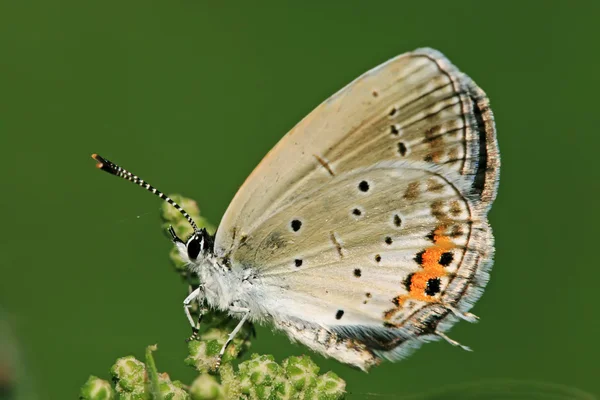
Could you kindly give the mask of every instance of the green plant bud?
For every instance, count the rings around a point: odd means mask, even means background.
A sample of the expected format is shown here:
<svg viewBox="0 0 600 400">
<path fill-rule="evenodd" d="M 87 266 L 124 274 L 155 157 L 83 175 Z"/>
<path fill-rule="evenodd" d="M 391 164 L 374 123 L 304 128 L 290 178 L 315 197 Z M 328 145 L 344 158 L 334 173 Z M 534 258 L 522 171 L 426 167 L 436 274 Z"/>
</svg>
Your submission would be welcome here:
<svg viewBox="0 0 600 400">
<path fill-rule="evenodd" d="M 345 381 L 340 378 L 333 372 L 330 371 L 318 377 L 315 388 L 315 392 L 318 396 L 314 399 L 323 400 L 338 400 L 344 398 L 346 385 Z"/>
<path fill-rule="evenodd" d="M 233 328 L 229 325 L 236 325 L 228 322 L 224 322 L 217 317 L 211 321 L 219 326 L 210 328 L 201 334 L 200 340 L 194 340 L 189 342 L 188 347 L 189 356 L 184 360 L 186 364 L 194 367 L 200 372 L 207 372 L 212 370 L 216 364 L 217 357 L 227 340 L 229 333 Z M 222 359 L 222 363 L 226 363 L 236 359 L 241 352 L 249 347 L 248 335 L 243 329 L 235 339 L 230 343 L 225 352 Z"/>
<path fill-rule="evenodd" d="M 110 371 L 114 381 L 116 382 L 116 390 L 120 395 L 123 393 L 140 394 L 144 394 L 144 385 L 146 372 L 144 363 L 143 363 L 132 356 L 127 356 L 118 359 L 114 365 L 112 366 Z"/>
<path fill-rule="evenodd" d="M 297 398 L 297 391 L 288 379 L 284 376 L 278 376 L 274 381 L 271 386 L 272 390 L 270 394 L 270 399 L 277 400 L 288 400 Z"/>
<path fill-rule="evenodd" d="M 193 382 L 189 390 L 191 396 L 193 400 L 220 400 L 224 399 L 224 392 L 222 387 L 214 376 L 207 374 L 200 374 Z"/>
<path fill-rule="evenodd" d="M 113 400 L 117 397 L 109 382 L 92 375 L 88 379 L 81 389 L 79 398 L 82 400 Z"/>
<path fill-rule="evenodd" d="M 159 390 L 162 396 L 162 400 L 191 400 L 191 396 L 182 387 L 181 383 L 177 381 L 173 382 L 171 380 L 167 373 L 158 374 L 158 382 Z"/>
<path fill-rule="evenodd" d="M 221 382 L 224 392 L 226 400 L 248 399 L 248 397 L 242 394 L 238 378 L 234 372 L 233 367 L 229 364 L 225 364 L 220 367 L 219 371 Z"/>
<path fill-rule="evenodd" d="M 316 378 L 320 368 L 307 356 L 303 355 L 298 357 L 294 356 L 285 359 L 282 363 L 286 376 L 297 391 L 302 391 L 307 389 L 307 388 L 316 386 Z"/>
<path fill-rule="evenodd" d="M 186 364 L 193 367 L 200 372 L 203 373 L 213 370 L 216 363 L 216 356 L 220 349 L 219 342 L 215 339 L 211 339 L 207 340 L 203 339 L 204 340 L 191 340 L 188 344 L 188 355 L 184 361 Z"/>
<path fill-rule="evenodd" d="M 270 385 L 279 376 L 283 375 L 283 369 L 274 361 L 274 357 L 271 355 L 264 355 L 252 354 L 251 359 L 240 364 L 238 368 L 240 374 L 248 375 L 253 385 Z"/>
</svg>

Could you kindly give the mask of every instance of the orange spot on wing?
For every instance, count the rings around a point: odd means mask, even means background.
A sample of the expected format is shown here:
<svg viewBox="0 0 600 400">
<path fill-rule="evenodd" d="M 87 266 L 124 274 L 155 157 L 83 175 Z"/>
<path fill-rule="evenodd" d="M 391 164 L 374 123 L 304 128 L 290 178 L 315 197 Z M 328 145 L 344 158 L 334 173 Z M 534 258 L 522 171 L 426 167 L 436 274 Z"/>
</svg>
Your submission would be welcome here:
<svg viewBox="0 0 600 400">
<path fill-rule="evenodd" d="M 413 274 L 410 287 L 409 294 L 399 296 L 393 300 L 398 306 L 397 311 L 401 308 L 406 300 L 410 299 L 428 302 L 435 302 L 438 300 L 433 296 L 426 295 L 427 284 L 430 279 L 440 278 L 446 275 L 445 268 L 439 262 L 442 254 L 455 247 L 455 246 L 449 237 L 444 235 L 445 226 L 441 225 L 436 228 L 434 232 L 433 239 L 434 244 L 426 249 L 422 255 L 422 269 Z M 391 319 L 395 313 L 390 310 L 383 315 L 386 320 Z"/>
</svg>

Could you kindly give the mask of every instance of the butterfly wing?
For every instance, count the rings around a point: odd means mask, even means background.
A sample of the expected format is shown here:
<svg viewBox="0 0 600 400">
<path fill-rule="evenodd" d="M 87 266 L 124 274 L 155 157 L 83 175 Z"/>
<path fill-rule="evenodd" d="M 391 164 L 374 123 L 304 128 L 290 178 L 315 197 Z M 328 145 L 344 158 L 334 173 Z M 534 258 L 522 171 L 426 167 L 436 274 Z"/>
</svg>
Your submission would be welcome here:
<svg viewBox="0 0 600 400">
<path fill-rule="evenodd" d="M 319 106 L 274 147 L 236 194 L 219 227 L 215 242 L 215 254 L 234 268 L 254 268 L 263 291 L 265 306 L 277 325 L 299 341 L 336 358 L 366 368 L 381 357 L 396 359 L 437 330 L 447 329 L 455 320 L 449 309 L 468 310 L 482 291 L 492 259 L 493 241 L 485 217 L 496 193 L 499 158 L 492 115 L 485 94 L 465 75 L 461 73 L 440 53 L 428 48 L 399 56 L 363 75 Z"/>
<path fill-rule="evenodd" d="M 285 136 L 269 153 L 247 179 L 232 201 L 221 222 L 216 241 L 216 250 L 221 254 L 233 251 L 236 246 L 234 228 L 245 229 L 247 234 L 272 216 L 277 209 L 292 201 L 308 187 L 324 183 L 333 175 L 387 159 L 419 160 L 441 165 L 448 171 L 456 171 L 472 183 L 474 193 L 479 195 L 483 206 L 489 207 L 495 196 L 498 178 L 499 157 L 492 114 L 485 94 L 465 75 L 459 71 L 440 53 L 431 49 L 421 49 L 397 57 L 364 74 L 317 107 Z"/>
</svg>

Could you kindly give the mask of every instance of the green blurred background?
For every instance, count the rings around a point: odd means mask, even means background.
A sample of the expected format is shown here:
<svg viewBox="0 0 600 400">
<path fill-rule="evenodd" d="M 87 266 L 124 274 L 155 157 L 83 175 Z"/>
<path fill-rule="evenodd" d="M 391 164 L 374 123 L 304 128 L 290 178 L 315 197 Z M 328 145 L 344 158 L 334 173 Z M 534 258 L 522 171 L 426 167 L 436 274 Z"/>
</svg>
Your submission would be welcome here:
<svg viewBox="0 0 600 400">
<path fill-rule="evenodd" d="M 74 398 L 90 373 L 108 378 L 108 369 L 117 357 L 130 354 L 142 356 L 146 344 L 159 343 L 158 367 L 187 382 L 195 373 L 183 364 L 189 330 L 180 306 L 187 289 L 168 265 L 169 242 L 159 228 L 159 199 L 97 171 L 89 156 L 94 151 L 122 164 L 168 193 L 179 192 L 198 201 L 204 215 L 217 224 L 238 187 L 270 148 L 311 109 L 361 73 L 398 54 L 422 46 L 437 47 L 489 94 L 496 117 L 503 164 L 499 196 L 489 216 L 497 239 L 496 263 L 487 291 L 473 311 L 482 318 L 478 325 L 459 323 L 451 336 L 476 350 L 470 354 L 441 342 L 427 345 L 403 363 L 387 363 L 366 374 L 315 355 L 316 362 L 347 380 L 351 398 L 393 398 L 457 383 L 499 378 L 540 381 L 568 385 L 599 395 L 600 363 L 598 220 L 598 104 L 600 57 L 598 51 L 600 3 L 578 1 L 429 1 L 329 1 L 218 4 L 204 1 L 144 1 L 4 0 L 0 2 L 0 135 L 2 198 L 0 302 L 4 327 L 9 326 L 18 346 L 22 378 L 28 388 L 21 398 Z M 252 350 L 282 358 L 307 351 L 262 327 Z"/>
</svg>

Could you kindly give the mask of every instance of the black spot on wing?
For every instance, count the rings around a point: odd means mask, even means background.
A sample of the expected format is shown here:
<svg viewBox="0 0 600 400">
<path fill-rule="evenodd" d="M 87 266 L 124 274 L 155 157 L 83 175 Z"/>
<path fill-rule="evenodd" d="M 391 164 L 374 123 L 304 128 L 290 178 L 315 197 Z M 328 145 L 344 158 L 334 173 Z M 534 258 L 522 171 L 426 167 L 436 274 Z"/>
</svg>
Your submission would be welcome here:
<svg viewBox="0 0 600 400">
<path fill-rule="evenodd" d="M 405 156 L 407 152 L 407 148 L 405 144 L 403 142 L 399 142 L 398 145 L 398 152 L 401 156 Z"/>
<path fill-rule="evenodd" d="M 363 181 L 360 182 L 358 186 L 359 190 L 363 192 L 367 192 L 369 190 L 370 186 L 368 182 L 363 180 Z"/>
<path fill-rule="evenodd" d="M 406 291 L 410 291 L 412 283 L 412 279 L 414 275 L 414 273 L 410 273 L 404 280 L 403 283 L 406 290 Z"/>
<path fill-rule="evenodd" d="M 438 293 L 440 292 L 441 281 L 440 278 L 434 278 L 428 280 L 425 292 L 428 296 L 433 296 Z"/>
<path fill-rule="evenodd" d="M 302 223 L 300 220 L 294 219 L 291 223 L 291 227 L 294 232 L 295 232 L 299 231 L 302 225 Z"/>
<path fill-rule="evenodd" d="M 414 261 L 418 263 L 416 264 L 422 265 L 423 263 L 423 256 L 425 252 L 425 250 L 423 250 L 416 254 L 415 258 L 414 256 Z"/>
<path fill-rule="evenodd" d="M 445 267 L 449 266 L 452 263 L 453 259 L 453 253 L 451 252 L 446 252 L 442 254 L 439 260 L 439 264 Z"/>
<path fill-rule="evenodd" d="M 436 230 L 437 229 L 433 229 L 430 233 L 425 236 L 427 239 L 433 242 L 435 242 Z"/>
</svg>

